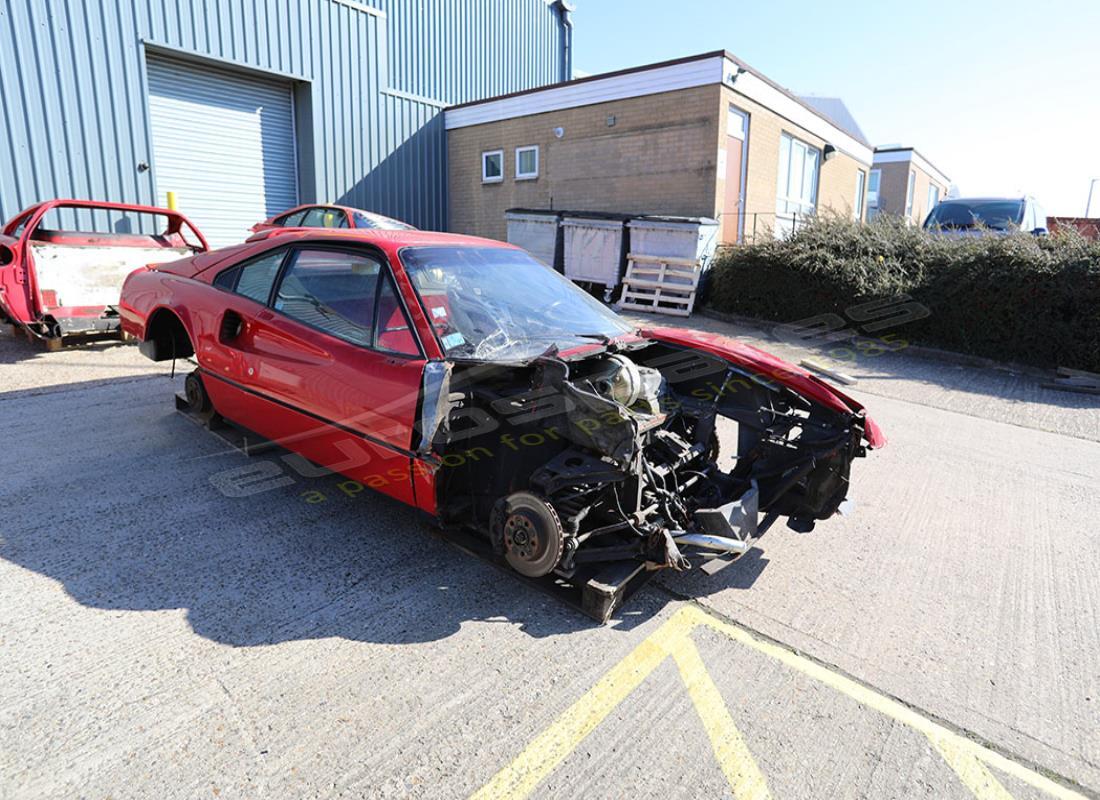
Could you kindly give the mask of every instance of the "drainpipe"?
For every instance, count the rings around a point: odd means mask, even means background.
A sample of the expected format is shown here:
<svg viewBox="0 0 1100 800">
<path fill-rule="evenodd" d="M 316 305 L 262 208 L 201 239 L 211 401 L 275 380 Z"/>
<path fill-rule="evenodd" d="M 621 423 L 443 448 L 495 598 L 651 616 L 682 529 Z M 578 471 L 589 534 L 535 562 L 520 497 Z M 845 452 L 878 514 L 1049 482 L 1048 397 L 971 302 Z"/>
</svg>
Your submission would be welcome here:
<svg viewBox="0 0 1100 800">
<path fill-rule="evenodd" d="M 573 76 L 572 63 L 572 48 L 573 24 L 570 13 L 575 9 L 575 5 L 568 0 L 555 0 L 554 7 L 558 13 L 561 26 L 562 26 L 563 44 L 561 58 L 561 81 L 571 80 Z"/>
</svg>

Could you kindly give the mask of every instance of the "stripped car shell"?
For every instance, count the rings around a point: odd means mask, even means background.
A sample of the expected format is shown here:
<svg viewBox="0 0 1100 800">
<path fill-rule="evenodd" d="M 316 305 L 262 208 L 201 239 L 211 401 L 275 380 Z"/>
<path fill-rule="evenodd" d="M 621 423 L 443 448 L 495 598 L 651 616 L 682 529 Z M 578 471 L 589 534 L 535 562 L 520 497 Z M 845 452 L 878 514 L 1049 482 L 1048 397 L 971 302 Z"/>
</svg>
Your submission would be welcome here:
<svg viewBox="0 0 1100 800">
<path fill-rule="evenodd" d="M 94 201 L 57 199 L 30 206 L 7 222 L 0 233 L 0 312 L 32 336 L 55 343 L 70 339 L 116 336 L 119 332 L 118 301 L 121 286 L 128 272 L 147 264 L 175 260 L 207 250 L 207 242 L 186 217 L 176 211 L 150 206 Z"/>
<path fill-rule="evenodd" d="M 671 328 L 637 330 L 562 277 L 513 246 L 472 237 L 411 231 L 298 231 L 132 274 L 122 298 L 123 328 L 143 341 L 142 350 L 155 361 L 194 354 L 200 368 L 189 378 L 188 399 L 327 467 L 429 513 L 444 527 L 474 530 L 515 570 L 528 577 L 567 576 L 610 562 L 628 561 L 658 568 L 686 569 L 716 558 L 730 561 L 748 551 L 764 524 L 782 515 L 799 531 L 833 515 L 848 496 L 851 462 L 886 440 L 859 404 L 804 370 L 728 338 Z M 250 264 L 272 265 L 268 293 L 241 298 L 231 279 Z M 378 264 L 377 297 L 350 288 L 370 272 L 363 260 Z M 719 444 L 718 421 L 724 418 L 736 429 L 735 440 Z M 297 278 L 302 263 L 319 267 L 311 279 Z M 356 315 L 368 301 L 375 304 L 371 323 Z"/>
</svg>

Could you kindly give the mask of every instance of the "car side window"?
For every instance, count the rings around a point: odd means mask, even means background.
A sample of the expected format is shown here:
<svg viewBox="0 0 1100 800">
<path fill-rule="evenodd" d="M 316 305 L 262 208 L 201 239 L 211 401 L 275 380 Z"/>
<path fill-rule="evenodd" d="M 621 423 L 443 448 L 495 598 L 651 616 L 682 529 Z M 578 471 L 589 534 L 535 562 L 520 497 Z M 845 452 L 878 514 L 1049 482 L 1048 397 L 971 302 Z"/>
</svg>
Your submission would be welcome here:
<svg viewBox="0 0 1100 800">
<path fill-rule="evenodd" d="M 354 344 L 372 346 L 375 309 L 382 266 L 380 261 L 368 255 L 346 251 L 301 249 L 297 251 L 276 292 L 274 308 L 291 318 Z"/>
<path fill-rule="evenodd" d="M 216 287 L 240 294 L 262 304 L 266 304 L 286 251 L 280 249 L 248 262 L 233 267 L 218 274 L 213 283 Z"/>
<path fill-rule="evenodd" d="M 419 348 L 412 331 L 412 327 L 398 296 L 392 275 L 386 274 L 382 280 L 377 303 L 375 344 L 376 348 L 397 354 L 411 356 L 419 356 Z"/>
<path fill-rule="evenodd" d="M 323 207 L 316 207 L 308 211 L 300 225 L 304 227 L 331 228 L 345 228 L 348 226 L 346 215 L 342 210 Z"/>
</svg>

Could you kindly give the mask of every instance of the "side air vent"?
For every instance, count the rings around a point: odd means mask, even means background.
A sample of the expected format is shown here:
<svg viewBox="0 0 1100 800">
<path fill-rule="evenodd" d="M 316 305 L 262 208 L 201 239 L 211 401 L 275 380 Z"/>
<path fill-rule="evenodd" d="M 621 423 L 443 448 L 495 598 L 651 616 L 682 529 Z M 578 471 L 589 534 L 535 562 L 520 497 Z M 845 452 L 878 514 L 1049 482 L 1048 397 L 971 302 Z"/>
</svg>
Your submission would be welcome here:
<svg viewBox="0 0 1100 800">
<path fill-rule="evenodd" d="M 226 344 L 232 343 L 243 331 L 244 327 L 244 322 L 240 315 L 233 311 L 226 311 L 222 319 L 219 331 L 219 339 L 221 343 Z"/>
</svg>

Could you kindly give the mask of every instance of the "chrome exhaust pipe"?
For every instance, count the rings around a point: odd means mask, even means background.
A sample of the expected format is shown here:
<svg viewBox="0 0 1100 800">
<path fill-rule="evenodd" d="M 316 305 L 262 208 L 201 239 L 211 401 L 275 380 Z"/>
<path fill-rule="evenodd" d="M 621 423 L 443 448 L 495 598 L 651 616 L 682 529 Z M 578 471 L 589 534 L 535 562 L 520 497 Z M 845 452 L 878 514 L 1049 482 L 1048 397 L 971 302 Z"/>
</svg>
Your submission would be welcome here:
<svg viewBox="0 0 1100 800">
<path fill-rule="evenodd" d="M 732 554 L 743 555 L 752 547 L 752 542 L 709 534 L 693 533 L 682 533 L 672 536 L 678 546 L 694 547 L 718 552 L 724 554 Z"/>
</svg>

